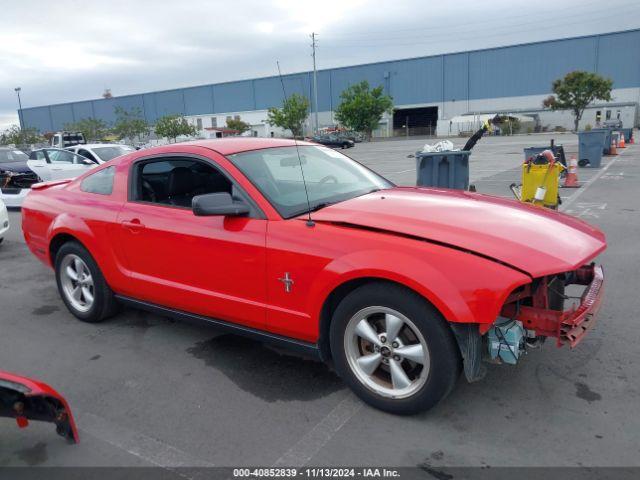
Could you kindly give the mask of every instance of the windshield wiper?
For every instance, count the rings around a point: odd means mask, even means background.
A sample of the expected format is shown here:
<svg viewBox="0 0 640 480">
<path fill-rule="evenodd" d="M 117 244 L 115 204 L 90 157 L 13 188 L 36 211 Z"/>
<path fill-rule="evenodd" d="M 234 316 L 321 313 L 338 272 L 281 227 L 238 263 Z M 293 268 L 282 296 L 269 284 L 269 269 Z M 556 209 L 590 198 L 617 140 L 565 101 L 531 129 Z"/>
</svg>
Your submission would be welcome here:
<svg viewBox="0 0 640 480">
<path fill-rule="evenodd" d="M 337 202 L 323 202 L 318 204 L 317 204 L 308 211 L 310 212 L 314 212 L 336 203 Z"/>
</svg>

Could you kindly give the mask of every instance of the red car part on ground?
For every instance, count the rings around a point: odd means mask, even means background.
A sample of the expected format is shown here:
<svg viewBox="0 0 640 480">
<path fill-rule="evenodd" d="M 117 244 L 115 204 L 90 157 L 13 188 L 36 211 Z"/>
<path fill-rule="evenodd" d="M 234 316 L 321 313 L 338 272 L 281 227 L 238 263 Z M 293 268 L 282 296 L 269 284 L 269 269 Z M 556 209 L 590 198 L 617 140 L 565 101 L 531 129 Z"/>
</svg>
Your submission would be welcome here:
<svg viewBox="0 0 640 480">
<path fill-rule="evenodd" d="M 41 421 L 55 423 L 57 433 L 72 443 L 79 443 L 79 438 L 72 413 L 64 397 L 48 385 L 39 381 L 0 370 L 0 416 L 14 418 L 20 428 L 26 428 L 30 421 Z"/>
<path fill-rule="evenodd" d="M 287 218 L 268 197 L 270 191 L 289 188 L 286 181 L 275 187 L 242 171 L 248 167 L 237 158 L 252 152 L 269 158 L 290 152 L 273 165 L 293 175 L 314 155 L 314 144 L 277 139 L 232 138 L 163 146 L 122 156 L 75 180 L 36 185 L 24 203 L 22 228 L 29 249 L 46 264 L 55 267 L 59 249 L 73 242 L 80 247 L 65 253 L 68 259 L 83 257 L 87 262 L 86 268 L 101 276 L 118 299 L 142 308 L 179 315 L 188 320 L 209 320 L 226 327 L 319 352 L 324 359 L 334 356 L 329 337 L 336 313 L 353 292 L 375 282 L 401 288 L 427 302 L 451 329 L 437 334 L 456 338 L 468 379 L 477 375 L 467 369 L 477 351 L 466 339 L 480 340 L 501 314 L 520 319 L 535 336 L 553 336 L 574 346 L 592 324 L 603 293 L 601 271 L 588 264 L 607 247 L 603 232 L 574 217 L 510 200 L 465 191 L 394 186 L 383 180 L 384 188 L 317 208 L 309 225 L 306 214 Z M 162 191 L 140 183 L 137 175 L 154 182 L 153 173 L 143 174 L 144 165 L 156 162 L 187 164 L 218 171 L 244 195 L 246 214 L 195 216 L 189 196 L 183 205 L 171 204 L 173 195 L 182 199 L 184 167 L 176 167 L 168 174 L 166 200 L 157 201 Z M 563 284 L 589 284 L 578 311 L 558 312 L 553 296 L 561 275 Z M 386 364 L 401 356 L 387 340 L 378 321 L 380 346 L 371 330 L 355 332 L 370 344 L 358 344 L 362 355 L 382 353 Z M 83 191 L 83 181 L 107 169 L 113 180 L 108 191 L 99 194 Z M 339 182 L 333 173 L 311 184 L 315 191 Z M 332 161 L 356 163 L 327 148 L 321 153 Z M 152 189 L 153 196 L 145 199 L 138 190 Z"/>
</svg>

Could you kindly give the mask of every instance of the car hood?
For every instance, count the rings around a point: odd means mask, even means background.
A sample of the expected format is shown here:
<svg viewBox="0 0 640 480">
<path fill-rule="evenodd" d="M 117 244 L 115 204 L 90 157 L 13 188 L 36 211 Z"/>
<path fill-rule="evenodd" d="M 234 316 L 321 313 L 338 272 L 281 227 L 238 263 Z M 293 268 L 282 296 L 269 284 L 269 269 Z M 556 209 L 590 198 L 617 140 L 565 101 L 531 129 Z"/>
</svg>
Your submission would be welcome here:
<svg viewBox="0 0 640 480">
<path fill-rule="evenodd" d="M 26 161 L 20 161 L 16 162 L 12 162 L 0 163 L 0 171 L 7 171 L 15 173 L 31 173 L 32 171 L 28 166 Z"/>
<path fill-rule="evenodd" d="M 600 230 L 574 217 L 544 208 L 528 205 L 512 200 L 464 191 L 415 187 L 399 187 L 365 195 L 329 206 L 313 214 L 316 221 L 336 223 L 357 228 L 364 228 L 423 239 L 485 256 L 525 272 L 534 277 L 574 270 L 595 257 L 606 248 L 605 236 Z"/>
</svg>

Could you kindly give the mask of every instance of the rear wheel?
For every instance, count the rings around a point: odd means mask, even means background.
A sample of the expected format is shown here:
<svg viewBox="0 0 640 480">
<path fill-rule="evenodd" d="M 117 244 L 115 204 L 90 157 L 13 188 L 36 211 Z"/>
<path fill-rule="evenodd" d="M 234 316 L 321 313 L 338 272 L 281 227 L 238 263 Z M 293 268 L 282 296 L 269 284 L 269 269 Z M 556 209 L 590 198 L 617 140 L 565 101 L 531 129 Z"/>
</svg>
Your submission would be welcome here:
<svg viewBox="0 0 640 480">
<path fill-rule="evenodd" d="M 451 331 L 443 318 L 431 305 L 418 295 L 400 286 L 381 283 L 362 286 L 350 294 L 342 301 L 334 313 L 330 335 L 331 349 L 337 371 L 358 396 L 374 407 L 393 413 L 408 414 L 426 410 L 434 406 L 451 391 L 459 375 L 461 366 L 460 355 Z"/>
<path fill-rule="evenodd" d="M 98 266 L 90 254 L 83 246 L 76 242 L 68 242 L 61 246 L 56 255 L 55 264 L 56 278 L 59 292 L 65 304 L 71 313 L 79 319 L 83 321 L 92 323 L 99 322 L 115 314 L 118 309 L 118 305 Z"/>
</svg>

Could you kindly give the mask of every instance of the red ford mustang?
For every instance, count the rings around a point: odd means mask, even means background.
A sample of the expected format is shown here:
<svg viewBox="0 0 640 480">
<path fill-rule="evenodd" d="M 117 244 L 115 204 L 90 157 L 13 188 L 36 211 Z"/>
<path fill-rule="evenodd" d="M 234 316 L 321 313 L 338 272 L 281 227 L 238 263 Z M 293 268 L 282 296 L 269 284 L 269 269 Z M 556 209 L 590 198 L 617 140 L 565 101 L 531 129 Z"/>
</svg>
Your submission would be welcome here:
<svg viewBox="0 0 640 480">
<path fill-rule="evenodd" d="M 55 270 L 59 291 L 70 312 L 83 321 L 98 322 L 116 313 L 121 303 L 184 319 L 214 324 L 224 329 L 316 353 L 324 360 L 331 360 L 344 381 L 365 401 L 388 412 L 409 413 L 431 408 L 452 389 L 462 369 L 470 382 L 483 377 L 483 360 L 515 364 L 522 353 L 552 336 L 560 344 L 576 345 L 591 327 L 603 293 L 602 269 L 590 262 L 606 248 L 604 233 L 573 217 L 509 200 L 461 191 L 396 186 L 339 152 L 310 143 L 284 140 L 237 138 L 170 145 L 132 153 L 102 165 L 77 179 L 35 185 L 23 204 L 23 232 L 30 251 Z M 582 300 L 564 309 L 566 285 L 582 285 Z"/>
</svg>

